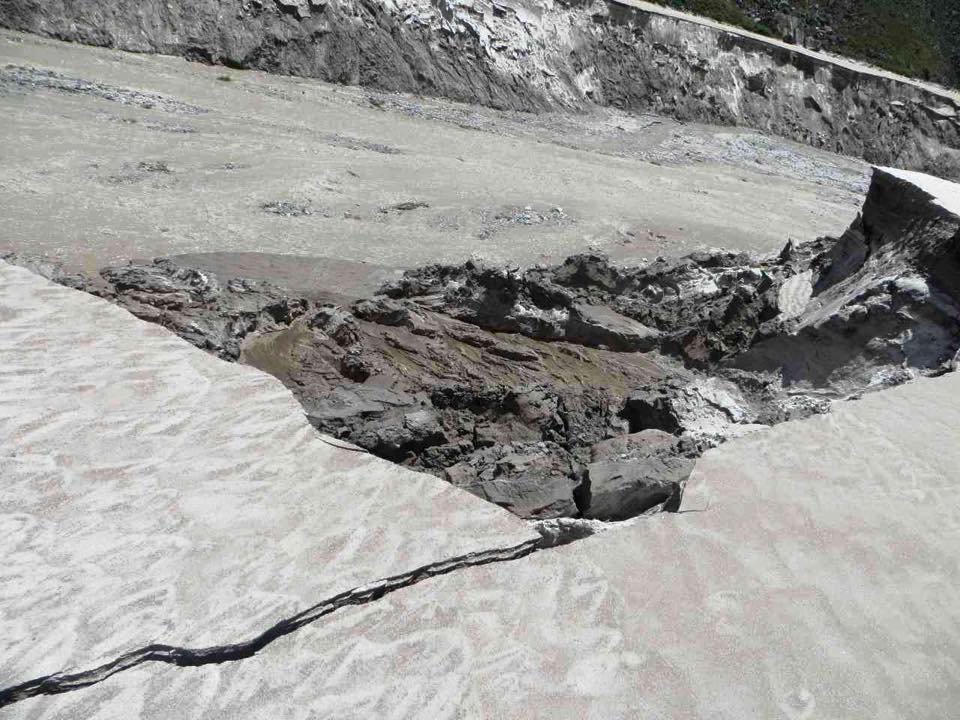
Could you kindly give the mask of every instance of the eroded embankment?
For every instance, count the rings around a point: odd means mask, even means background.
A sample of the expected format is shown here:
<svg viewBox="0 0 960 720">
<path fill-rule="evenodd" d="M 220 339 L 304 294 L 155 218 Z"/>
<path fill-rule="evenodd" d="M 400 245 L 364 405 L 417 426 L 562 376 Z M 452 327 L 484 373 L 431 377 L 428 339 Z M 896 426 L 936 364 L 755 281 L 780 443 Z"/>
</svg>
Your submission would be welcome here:
<svg viewBox="0 0 960 720">
<path fill-rule="evenodd" d="M 479 265 L 431 266 L 412 271 L 371 298 L 338 305 L 292 296 L 267 283 L 242 279 L 221 280 L 171 260 L 104 269 L 99 279 L 58 275 L 54 266 L 34 266 L 43 274 L 108 298 L 225 359 L 250 363 L 280 378 L 298 398 L 314 427 L 392 461 L 425 470 L 525 518 L 618 520 L 661 509 L 675 509 L 695 457 L 719 442 L 760 427 L 828 410 L 831 402 L 954 368 L 960 340 L 960 218 L 907 179 L 877 169 L 862 215 L 841 237 L 785 247 L 778 256 L 762 259 L 717 250 L 631 269 L 619 269 L 597 255 L 574 256 L 561 265 L 520 271 Z"/>
<path fill-rule="evenodd" d="M 142 52 L 160 52 L 242 68 L 252 68 L 392 90 L 429 94 L 496 107 L 536 111 L 559 107 L 580 108 L 593 104 L 664 113 L 681 119 L 753 127 L 804 143 L 877 162 L 960 179 L 960 108 L 954 95 L 835 62 L 807 51 L 609 0 L 515 0 L 511 2 L 412 0 L 384 3 L 356 0 L 189 1 L 61 0 L 55 3 L 7 0 L 0 4 L 0 25 L 75 41 Z"/>
</svg>

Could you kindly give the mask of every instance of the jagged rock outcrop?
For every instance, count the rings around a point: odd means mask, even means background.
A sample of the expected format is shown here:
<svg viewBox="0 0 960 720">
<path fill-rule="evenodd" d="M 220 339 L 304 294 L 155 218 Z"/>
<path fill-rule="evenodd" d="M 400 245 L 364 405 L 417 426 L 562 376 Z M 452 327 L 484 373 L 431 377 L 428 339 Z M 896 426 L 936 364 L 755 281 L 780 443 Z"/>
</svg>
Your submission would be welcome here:
<svg viewBox="0 0 960 720">
<path fill-rule="evenodd" d="M 233 279 L 225 281 L 166 260 L 103 269 L 100 278 L 60 277 L 60 281 L 111 298 L 144 319 L 165 325 L 200 348 L 269 371 L 292 389 L 315 428 L 397 463 L 423 469 L 523 517 L 546 520 L 562 517 L 615 520 L 676 506 L 692 462 L 703 451 L 756 428 L 827 411 L 832 401 L 954 368 L 960 343 L 960 207 L 931 197 L 923 183 L 938 182 L 949 192 L 960 192 L 955 184 L 877 169 L 861 217 L 839 238 L 787 245 L 773 258 L 705 251 L 636 268 L 618 268 L 598 254 L 578 255 L 555 267 L 504 270 L 476 262 L 411 270 L 373 297 L 340 306 L 291 297 L 267 283 Z M 36 268 L 56 279 L 56 267 L 47 263 Z"/>
<path fill-rule="evenodd" d="M 287 297 L 277 288 L 266 283 L 242 279 L 232 279 L 223 285 L 215 278 L 198 270 L 181 267 L 169 261 L 159 260 L 151 265 L 133 265 L 105 268 L 100 275 L 108 288 L 97 293 L 116 300 L 141 319 L 164 325 L 195 345 L 228 360 L 239 360 L 242 340 L 253 332 L 266 332 L 287 326 L 304 313 L 308 305 L 307 300 Z"/>
<path fill-rule="evenodd" d="M 920 372 L 950 369 L 960 341 L 960 204 L 956 199 L 958 186 L 943 182 L 946 191 L 955 194 L 952 207 L 933 197 L 908 174 L 877 169 L 861 216 L 831 248 L 811 261 L 808 291 L 812 297 L 803 310 L 767 329 L 751 348 L 732 363 L 747 370 L 777 371 L 785 387 L 829 389 L 835 394 L 854 393 L 866 387 L 898 384 Z"/>
<path fill-rule="evenodd" d="M 582 493 L 588 496 L 583 503 L 585 517 L 611 520 L 626 519 L 659 507 L 669 510 L 677 510 L 681 494 L 676 490 L 684 485 L 693 468 L 694 462 L 692 458 L 697 452 L 694 445 L 662 430 L 648 429 L 637 433 L 618 437 L 598 443 L 591 448 L 591 461 L 586 468 L 586 483 Z"/>
<path fill-rule="evenodd" d="M 815 146 L 883 163 L 960 179 L 960 105 L 954 96 L 838 63 L 803 50 L 661 14 L 616 1 L 524 0 L 469 2 L 464 0 L 377 2 L 369 0 L 231 0 L 222 3 L 211 0 L 108 0 L 1 0 L 0 25 L 88 43 L 144 52 L 163 52 L 226 65 L 307 76 L 385 89 L 417 92 L 500 107 L 536 111 L 559 107 L 580 108 L 593 104 L 664 113 L 682 119 L 753 127 Z"/>
<path fill-rule="evenodd" d="M 516 333 L 540 340 L 565 340 L 576 344 L 625 351 L 643 351 L 654 348 L 660 339 L 659 332 L 606 307 L 581 301 L 565 284 L 575 288 L 575 276 L 566 277 L 566 265 L 557 280 L 548 273 L 539 272 L 520 273 L 471 261 L 460 267 L 429 266 L 384 288 L 383 293 L 391 298 L 417 297 L 421 305 L 462 321 L 494 331 Z M 602 257 L 574 257 L 567 260 L 567 265 L 594 265 L 593 270 L 614 275 L 618 272 Z M 595 281 L 588 273 L 582 277 L 591 285 Z"/>
<path fill-rule="evenodd" d="M 906 175 L 877 169 L 860 218 L 838 239 L 824 238 L 798 246 L 790 242 L 778 256 L 759 260 L 724 252 L 702 252 L 633 269 L 616 269 L 599 256 L 577 256 L 558 268 L 505 272 L 492 292 L 489 271 L 470 262 L 458 268 L 424 268 L 383 289 L 387 294 L 409 298 L 481 326 L 496 329 L 499 317 L 557 317 L 569 307 L 595 305 L 634 320 L 657 334 L 651 345 L 682 360 L 688 367 L 714 371 L 734 368 L 774 372 L 785 387 L 801 386 L 840 396 L 849 389 L 944 366 L 956 345 L 960 280 L 957 212 L 934 199 Z M 739 409 L 753 403 L 735 396 L 765 398 L 764 383 L 727 373 L 738 390 L 697 388 L 698 404 L 720 408 L 737 423 L 751 416 L 770 422 L 771 416 Z M 677 393 L 692 397 L 688 380 L 669 386 L 670 408 L 654 399 L 628 406 L 648 419 L 658 416 L 662 429 L 676 431 L 684 403 L 677 403 Z M 512 329 L 532 337 L 542 337 L 542 324 L 515 324 Z M 499 287 L 522 288 L 526 291 L 505 293 Z M 567 335 L 566 339 L 581 343 L 584 339 Z"/>
</svg>

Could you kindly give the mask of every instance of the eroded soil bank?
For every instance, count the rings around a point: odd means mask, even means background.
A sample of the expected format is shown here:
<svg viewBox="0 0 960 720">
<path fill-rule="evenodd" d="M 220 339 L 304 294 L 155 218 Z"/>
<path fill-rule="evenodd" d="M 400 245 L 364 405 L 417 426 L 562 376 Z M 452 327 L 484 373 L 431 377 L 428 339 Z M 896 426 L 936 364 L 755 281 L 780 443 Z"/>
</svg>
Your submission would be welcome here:
<svg viewBox="0 0 960 720">
<path fill-rule="evenodd" d="M 676 506 L 694 460 L 708 447 L 763 426 L 830 410 L 831 402 L 954 368 L 960 340 L 960 217 L 914 184 L 893 173 L 877 169 L 861 216 L 842 236 L 786 247 L 768 259 L 718 250 L 621 269 L 599 255 L 575 255 L 560 265 L 519 270 L 471 262 L 454 266 L 435 265 L 412 270 L 369 297 L 331 302 L 321 292 L 298 297 L 259 279 L 219 278 L 176 258 L 105 268 L 97 278 L 64 274 L 53 265 L 12 257 L 63 283 L 112 299 L 145 320 L 162 324 L 194 344 L 227 360 L 246 362 L 277 376 L 293 391 L 315 428 L 392 461 L 429 472 L 526 518 L 617 520 Z"/>
<path fill-rule="evenodd" d="M 621 0 L 516 0 L 504 2 L 405 0 L 388 4 L 357 0 L 189 1 L 131 0 L 62 0 L 54 3 L 10 0 L 0 4 L 0 25 L 73 41 L 140 52 L 157 52 L 226 65 L 442 97 L 500 108 L 534 111 L 604 105 L 635 111 L 652 111 L 683 120 L 745 126 L 869 161 L 930 172 L 945 177 L 960 177 L 960 105 L 952 93 L 804 49 L 700 21 L 663 14 L 657 7 Z"/>
</svg>

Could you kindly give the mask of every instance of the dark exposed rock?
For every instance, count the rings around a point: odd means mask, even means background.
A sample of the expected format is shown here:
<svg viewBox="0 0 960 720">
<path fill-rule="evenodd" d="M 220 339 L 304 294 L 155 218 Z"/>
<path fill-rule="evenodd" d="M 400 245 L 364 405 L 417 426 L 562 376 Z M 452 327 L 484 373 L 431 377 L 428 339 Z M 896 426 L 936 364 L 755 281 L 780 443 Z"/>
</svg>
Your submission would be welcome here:
<svg viewBox="0 0 960 720">
<path fill-rule="evenodd" d="M 761 426 L 828 411 L 831 401 L 955 368 L 960 342 L 960 218 L 905 180 L 878 169 L 861 216 L 841 238 L 787 245 L 776 257 L 759 259 L 721 251 L 701 252 L 636 268 L 617 268 L 598 255 L 573 256 L 560 266 L 524 270 L 496 268 L 475 263 L 414 269 L 374 297 L 343 305 L 310 303 L 260 281 L 222 278 L 166 260 L 106 268 L 98 279 L 64 275 L 52 262 L 34 261 L 31 267 L 55 280 L 108 297 L 140 317 L 164 325 L 201 348 L 272 372 L 294 392 L 315 427 L 385 458 L 428 471 L 527 518 L 617 520 L 652 511 L 675 509 L 694 458 L 708 448 Z"/>
<path fill-rule="evenodd" d="M 434 323 L 416 306 L 410 303 L 395 301 L 388 298 L 378 298 L 359 301 L 352 306 L 353 313 L 359 318 L 378 325 L 408 328 L 413 334 L 428 337 L 436 337 L 440 332 L 439 327 Z"/>
<path fill-rule="evenodd" d="M 783 323 L 781 332 L 761 338 L 730 364 L 754 372 L 778 372 L 784 387 L 826 389 L 838 396 L 857 393 L 868 387 L 881 387 L 948 366 L 960 341 L 960 218 L 935 202 L 916 186 L 885 171 L 877 170 L 861 216 L 836 244 L 810 262 L 812 294 L 803 311 Z"/>
<path fill-rule="evenodd" d="M 745 397 L 740 388 L 733 382 L 714 377 L 687 379 L 673 378 L 637 389 L 627 398 L 621 414 L 628 422 L 632 433 L 653 428 L 677 435 L 688 434 L 701 438 L 714 437 L 723 437 L 725 429 L 732 424 L 744 425 L 756 422 L 759 414 Z"/>
<path fill-rule="evenodd" d="M 454 267 L 428 266 L 384 287 L 382 293 L 393 298 L 411 298 L 429 308 L 490 330 L 520 333 L 540 340 L 565 340 L 583 345 L 629 351 L 668 347 L 680 350 L 688 360 L 705 364 L 733 356 L 750 345 L 762 324 L 778 316 L 778 290 L 781 282 L 802 265 L 804 257 L 788 263 L 752 260 L 748 256 L 720 253 L 697 253 L 674 261 L 660 260 L 646 267 L 630 270 L 614 269 L 606 258 L 594 255 L 572 257 L 557 269 L 534 269 L 523 272 L 486 267 L 473 262 Z"/>
<path fill-rule="evenodd" d="M 340 347 L 348 348 L 359 342 L 361 338 L 357 323 L 353 315 L 339 307 L 334 305 L 325 305 L 317 310 L 308 321 L 309 327 L 320 330 Z"/>
<path fill-rule="evenodd" d="M 524 517 L 539 519 L 576 516 L 579 512 L 574 498 L 577 487 L 581 484 L 578 471 L 569 454 L 562 446 L 549 442 L 527 444 L 521 443 L 495 445 L 477 452 L 470 459 L 446 469 L 446 477 L 453 484 Z"/>
<path fill-rule="evenodd" d="M 635 320 L 624 316 L 604 305 L 577 304 L 572 307 L 565 331 L 566 338 L 584 345 L 601 346 L 627 351 L 631 350 L 642 351 L 651 349 L 657 346 L 660 339 L 660 333 Z"/>
<path fill-rule="evenodd" d="M 274 330 L 288 325 L 307 311 L 309 304 L 306 300 L 288 297 L 283 291 L 267 283 L 244 279 L 233 279 L 224 284 L 212 276 L 191 268 L 183 268 L 162 259 L 150 264 L 135 264 L 106 268 L 101 273 L 103 283 L 91 282 L 92 288 L 96 293 L 114 300 L 142 319 L 163 325 L 195 345 L 228 360 L 239 360 L 243 338 L 252 333 Z"/>
<path fill-rule="evenodd" d="M 421 201 L 407 201 L 379 208 L 382 214 L 388 214 L 391 212 L 405 212 L 429 207 L 428 203 Z"/>
<path fill-rule="evenodd" d="M 657 345 L 660 335 L 657 331 L 617 312 L 607 305 L 578 302 L 575 292 L 555 282 L 541 270 L 522 272 L 487 266 L 471 261 L 462 266 L 452 267 L 431 266 L 406 274 L 402 279 L 383 288 L 382 292 L 390 298 L 414 298 L 425 307 L 492 331 L 519 333 L 535 339 L 553 341 L 561 340 L 593 347 L 605 347 L 621 351 L 649 350 Z M 596 258 L 595 267 L 602 272 L 610 266 L 605 259 Z M 564 276 L 568 283 L 575 276 Z"/>
<path fill-rule="evenodd" d="M 303 202 L 287 200 L 278 200 L 265 203 L 260 207 L 264 212 L 283 217 L 304 217 L 324 213 L 316 209 L 309 202 Z"/>
<path fill-rule="evenodd" d="M 657 429 L 648 429 L 641 432 L 609 439 L 591 447 L 591 462 L 587 465 L 585 486 L 582 493 L 589 496 L 584 512 L 584 517 L 610 520 L 625 519 L 661 506 L 668 510 L 678 509 L 683 486 L 693 468 L 693 457 L 698 453 L 695 443 Z"/>
</svg>

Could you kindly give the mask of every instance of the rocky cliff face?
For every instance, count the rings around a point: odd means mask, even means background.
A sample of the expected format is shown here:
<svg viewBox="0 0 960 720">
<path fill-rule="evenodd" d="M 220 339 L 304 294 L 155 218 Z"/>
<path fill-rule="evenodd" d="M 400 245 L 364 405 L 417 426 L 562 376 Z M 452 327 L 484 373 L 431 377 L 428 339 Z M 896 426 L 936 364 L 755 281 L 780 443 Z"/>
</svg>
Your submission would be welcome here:
<svg viewBox="0 0 960 720">
<path fill-rule="evenodd" d="M 119 0 L 0 0 L 0 25 L 65 39 L 137 51 L 171 53 L 203 61 L 440 96 L 499 107 L 535 111 L 597 104 L 664 113 L 684 120 L 743 125 L 871 161 L 960 179 L 960 105 L 952 98 L 917 86 L 844 67 L 801 51 L 615 2 L 568 0 L 511 0 L 503 2 L 328 0 L 246 0 L 175 2 Z"/>
</svg>

